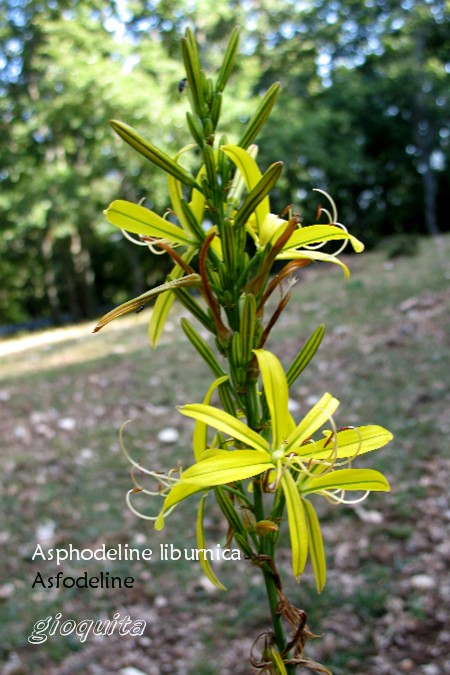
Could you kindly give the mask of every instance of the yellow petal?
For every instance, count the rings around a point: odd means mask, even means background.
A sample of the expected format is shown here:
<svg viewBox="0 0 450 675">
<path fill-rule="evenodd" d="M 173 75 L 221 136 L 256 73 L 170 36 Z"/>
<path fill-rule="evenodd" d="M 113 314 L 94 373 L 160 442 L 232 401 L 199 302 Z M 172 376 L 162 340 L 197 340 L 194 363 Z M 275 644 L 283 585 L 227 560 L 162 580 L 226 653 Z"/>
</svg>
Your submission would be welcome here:
<svg viewBox="0 0 450 675">
<path fill-rule="evenodd" d="M 353 247 L 356 252 L 362 252 L 365 246 L 355 237 L 351 235 L 340 227 L 332 225 L 321 225 L 317 224 L 299 228 L 295 231 L 286 244 L 284 250 L 289 249 L 293 249 L 323 242 L 330 241 L 347 239 L 351 242 Z"/>
<path fill-rule="evenodd" d="M 258 475 L 274 466 L 268 453 L 255 452 L 254 450 L 237 450 L 230 452 L 223 452 L 207 459 L 198 462 L 187 469 L 182 475 L 182 482 L 202 488 L 225 484 L 239 480 L 243 480 Z"/>
<path fill-rule="evenodd" d="M 362 491 L 390 491 L 390 487 L 388 482 L 384 475 L 377 471 L 370 469 L 340 469 L 342 470 L 332 471 L 315 478 L 309 479 L 301 488 L 302 493 L 306 493 L 317 492 L 323 490 L 339 490 Z"/>
<path fill-rule="evenodd" d="M 298 492 L 297 486 L 290 472 L 286 471 L 282 476 L 281 483 L 284 493 L 286 501 L 288 521 L 292 553 L 292 565 L 294 576 L 298 577 L 303 573 L 306 563 L 308 551 L 308 537 L 303 504 Z"/>
<path fill-rule="evenodd" d="M 282 367 L 276 356 L 267 350 L 259 349 L 253 350 L 257 358 L 264 386 L 264 392 L 271 416 L 273 440 L 272 444 L 274 449 L 278 449 L 287 437 L 290 430 L 290 420 L 288 410 L 288 388 L 285 375 Z"/>
<path fill-rule="evenodd" d="M 387 430 L 380 426 L 374 425 L 370 425 L 339 431 L 333 436 L 321 440 L 313 444 L 309 444 L 298 450 L 299 456 L 310 456 L 316 459 L 324 459 L 332 455 L 338 459 L 345 458 L 349 458 L 375 450 L 383 447 L 393 439 L 393 435 Z"/>
<path fill-rule="evenodd" d="M 285 453 L 287 454 L 292 451 L 299 452 L 299 448 L 305 440 L 309 438 L 325 423 L 329 420 L 339 405 L 339 401 L 331 396 L 328 392 L 322 396 L 322 397 L 307 414 L 293 432 L 289 436 L 285 448 Z"/>
<path fill-rule="evenodd" d="M 199 560 L 204 573 L 211 582 L 219 589 L 224 591 L 228 589 L 219 581 L 213 571 L 209 561 L 205 553 L 206 546 L 203 520 L 204 512 L 204 504 L 207 496 L 206 494 L 201 497 L 197 518 L 197 525 L 196 529 L 197 533 L 197 547 L 199 554 Z"/>
<path fill-rule="evenodd" d="M 261 436 L 251 429 L 245 424 L 233 416 L 212 406 L 200 404 L 189 404 L 179 408 L 180 412 L 185 415 L 201 421 L 255 449 L 267 453 L 269 449 L 268 443 Z"/>
</svg>

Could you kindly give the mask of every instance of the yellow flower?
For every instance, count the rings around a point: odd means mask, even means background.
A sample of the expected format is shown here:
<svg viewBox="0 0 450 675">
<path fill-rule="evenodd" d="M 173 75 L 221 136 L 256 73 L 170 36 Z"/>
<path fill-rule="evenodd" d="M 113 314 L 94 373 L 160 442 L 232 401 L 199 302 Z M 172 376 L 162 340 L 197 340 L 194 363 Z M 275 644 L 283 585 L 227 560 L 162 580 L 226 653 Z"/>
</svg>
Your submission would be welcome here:
<svg viewBox="0 0 450 675">
<path fill-rule="evenodd" d="M 313 507 L 305 497 L 313 492 L 340 502 L 342 491 L 390 491 L 388 481 L 380 472 L 369 469 L 344 468 L 355 456 L 383 447 L 392 439 L 392 434 L 382 427 L 373 425 L 326 432 L 322 439 L 313 442 L 312 437 L 324 424 L 332 422 L 332 416 L 340 402 L 327 393 L 319 400 L 299 423 L 295 424 L 288 409 L 288 385 L 281 364 L 273 354 L 265 350 L 255 350 L 262 377 L 264 395 L 270 412 L 271 442 L 240 420 L 213 406 L 206 404 L 189 404 L 180 408 L 181 413 L 195 419 L 198 423 L 212 427 L 231 439 L 226 445 L 227 449 L 194 447 L 197 462 L 182 472 L 180 480 L 169 492 L 155 526 L 159 529 L 164 526 L 164 513 L 191 494 L 217 486 L 265 475 L 273 491 L 282 489 L 286 503 L 292 550 L 292 564 L 295 577 L 301 575 L 305 566 L 309 548 L 318 588 L 322 589 L 325 579 L 325 561 L 319 524 Z"/>
</svg>

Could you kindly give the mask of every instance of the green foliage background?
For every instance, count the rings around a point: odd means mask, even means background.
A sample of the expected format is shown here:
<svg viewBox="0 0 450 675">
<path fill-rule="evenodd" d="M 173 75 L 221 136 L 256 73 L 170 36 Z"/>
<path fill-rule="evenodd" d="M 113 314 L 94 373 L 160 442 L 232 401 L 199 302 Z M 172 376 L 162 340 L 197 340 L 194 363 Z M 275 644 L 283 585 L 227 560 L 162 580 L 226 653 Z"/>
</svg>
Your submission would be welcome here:
<svg viewBox="0 0 450 675">
<path fill-rule="evenodd" d="M 275 206 L 280 212 L 288 203 L 309 218 L 319 203 L 311 195 L 312 186 L 330 191 L 340 208 L 340 216 L 356 236 L 373 245 L 389 235 L 435 234 L 448 228 L 445 199 L 449 192 L 449 135 L 450 5 L 444 0 L 365 1 L 349 0 L 263 0 L 257 3 L 168 0 L 108 2 L 78 0 L 0 1 L 0 279 L 0 325 L 39 317 L 56 322 L 86 318 L 156 283 L 166 270 L 150 267 L 145 252 L 129 245 L 103 220 L 102 211 L 116 196 L 136 202 L 145 197 L 147 206 L 164 213 L 165 177 L 117 140 L 107 122 L 113 117 L 134 126 L 140 134 L 170 153 L 189 140 L 183 118 L 188 105 L 177 87 L 184 74 L 178 49 L 179 37 L 189 25 L 196 31 L 204 62 L 214 71 L 233 26 L 241 26 L 241 52 L 225 103 L 225 129 L 230 141 L 235 141 L 263 91 L 278 79 L 284 90 L 269 124 L 259 140 L 261 168 L 278 159 L 286 163 Z"/>
</svg>

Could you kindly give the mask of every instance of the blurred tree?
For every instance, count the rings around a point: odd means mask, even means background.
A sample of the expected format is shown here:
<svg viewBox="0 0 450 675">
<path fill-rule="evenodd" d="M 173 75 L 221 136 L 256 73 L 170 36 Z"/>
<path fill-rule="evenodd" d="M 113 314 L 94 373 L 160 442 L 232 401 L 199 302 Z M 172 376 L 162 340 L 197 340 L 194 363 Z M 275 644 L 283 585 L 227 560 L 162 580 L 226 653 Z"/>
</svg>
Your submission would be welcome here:
<svg viewBox="0 0 450 675">
<path fill-rule="evenodd" d="M 120 17 L 115 14 L 113 4 L 88 2 L 46 3 L 31 1 L 19 4 L 11 2 L 2 5 L 3 51 L 0 55 L 2 99 L 0 111 L 2 134 L 5 140 L 0 150 L 2 230 L 0 241 L 2 274 L 7 276 L 8 290 L 3 288 L 0 303 L 3 320 L 16 320 L 31 315 L 49 316 L 58 323 L 67 311 L 73 320 L 92 315 L 101 303 L 117 302 L 116 283 L 123 292 L 141 292 L 145 280 L 138 261 L 142 258 L 137 249 L 125 243 L 122 247 L 110 246 L 111 237 L 118 237 L 103 221 L 102 210 L 117 193 L 130 199 L 148 198 L 153 206 L 166 207 L 158 201 L 158 188 L 164 178 L 137 161 L 107 125 L 108 118 L 121 118 L 141 128 L 142 133 L 157 136 L 161 145 L 171 142 L 174 106 L 164 106 L 164 92 L 177 87 L 177 74 L 157 41 L 146 45 L 158 67 L 158 75 L 139 67 L 132 42 L 122 38 Z"/>
<path fill-rule="evenodd" d="M 280 79 L 284 85 L 285 101 L 275 113 L 272 125 L 261 140 L 262 156 L 287 156 L 286 180 L 280 198 L 285 204 L 296 184 L 301 198 L 313 185 L 329 190 L 343 207 L 343 219 L 354 227 L 363 222 L 360 233 L 370 243 L 381 237 L 398 232 L 435 234 L 449 225 L 444 222 L 444 205 L 449 189 L 449 140 L 450 6 L 443 0 L 405 0 L 401 3 L 388 0 L 361 3 L 355 0 L 317 0 L 297 10 L 291 3 L 291 13 L 273 27 L 262 14 L 257 49 L 262 63 L 267 64 L 260 81 Z"/>
<path fill-rule="evenodd" d="M 306 0 L 300 3 L 289 0 L 223 0 L 213 6 L 206 0 L 59 0 L 0 0 L 0 208 L 2 215 L 0 238 L 0 323 L 45 315 L 59 321 L 65 312 L 75 319 L 93 313 L 98 305 L 120 302 L 122 293 L 135 295 L 160 275 L 162 270 L 145 270 L 143 251 L 129 245 L 113 246 L 112 239 L 119 237 L 103 220 L 101 212 L 112 198 L 145 199 L 162 213 L 167 205 L 161 202 L 163 176 L 116 139 L 106 123 L 110 117 L 120 118 L 167 151 L 190 141 L 183 118 L 186 103 L 177 86 L 184 74 L 179 54 L 179 37 L 188 25 L 196 30 L 204 62 L 214 71 L 229 33 L 236 24 L 241 26 L 241 54 L 224 107 L 224 131 L 232 142 L 237 140 L 256 101 L 274 80 L 282 81 L 282 96 L 260 141 L 259 161 L 264 168 L 275 159 L 283 159 L 286 168 L 278 185 L 278 212 L 293 201 L 310 218 L 320 199 L 309 194 L 313 186 L 325 189 L 336 198 L 342 217 L 368 244 L 392 233 L 434 233 L 447 228 L 445 202 L 449 189 L 449 133 L 450 9 L 446 0 Z M 182 162 L 197 161 L 186 152 Z"/>
</svg>

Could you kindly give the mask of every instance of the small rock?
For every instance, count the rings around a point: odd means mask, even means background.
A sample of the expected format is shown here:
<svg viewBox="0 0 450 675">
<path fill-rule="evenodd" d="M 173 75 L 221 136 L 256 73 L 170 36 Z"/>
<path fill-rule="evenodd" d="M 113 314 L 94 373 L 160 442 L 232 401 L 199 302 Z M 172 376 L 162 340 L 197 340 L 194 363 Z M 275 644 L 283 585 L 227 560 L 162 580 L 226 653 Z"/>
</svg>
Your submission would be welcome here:
<svg viewBox="0 0 450 675">
<path fill-rule="evenodd" d="M 300 408 L 300 406 L 298 402 L 290 398 L 289 397 L 288 404 L 288 410 L 291 412 L 295 412 L 299 410 Z"/>
<path fill-rule="evenodd" d="M 424 574 L 414 575 L 411 579 L 411 586 L 418 590 L 423 590 L 423 591 L 432 589 L 436 586 L 436 582 L 434 578 L 428 575 Z"/>
<path fill-rule="evenodd" d="M 176 442 L 179 438 L 179 432 L 174 428 L 169 427 L 162 430 L 158 433 L 158 440 L 165 443 L 171 443 Z"/>
<path fill-rule="evenodd" d="M 400 662 L 399 667 L 400 671 L 403 672 L 413 672 L 414 668 L 415 668 L 415 664 L 413 660 L 409 658 L 405 658 Z"/>
<path fill-rule="evenodd" d="M 67 431 L 71 431 L 75 429 L 77 424 L 76 419 L 72 417 L 67 417 L 59 419 L 57 424 L 59 429 Z"/>
<path fill-rule="evenodd" d="M 0 600 L 5 600 L 9 598 L 13 595 L 14 591 L 14 585 L 11 583 L 7 583 L 1 586 L 0 587 Z"/>
<path fill-rule="evenodd" d="M 39 524 L 36 529 L 36 540 L 40 545 L 45 547 L 53 545 L 56 527 L 56 522 L 50 520 Z"/>
<path fill-rule="evenodd" d="M 154 605 L 157 609 L 161 609 L 167 606 L 168 605 L 168 601 L 166 597 L 159 595 L 155 597 L 154 601 Z"/>
<path fill-rule="evenodd" d="M 125 668 L 124 668 L 119 671 L 119 675 L 146 675 L 144 672 L 133 667 L 127 667 Z"/>
<path fill-rule="evenodd" d="M 422 672 L 426 675 L 441 675 L 441 671 L 440 667 L 434 664 L 429 664 L 422 666 Z"/>
</svg>

